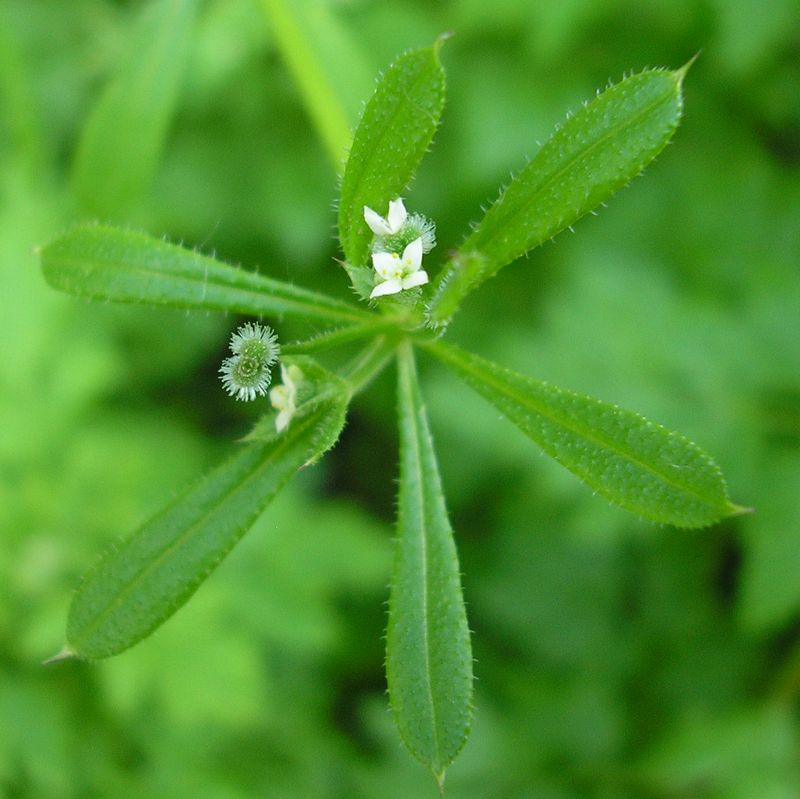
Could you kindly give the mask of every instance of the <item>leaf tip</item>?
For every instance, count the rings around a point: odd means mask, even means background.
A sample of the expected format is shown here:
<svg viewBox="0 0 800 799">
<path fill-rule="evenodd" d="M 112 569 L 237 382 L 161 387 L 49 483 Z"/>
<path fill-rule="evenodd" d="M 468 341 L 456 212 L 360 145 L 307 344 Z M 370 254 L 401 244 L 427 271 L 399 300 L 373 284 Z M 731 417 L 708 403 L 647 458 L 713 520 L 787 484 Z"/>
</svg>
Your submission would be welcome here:
<svg viewBox="0 0 800 799">
<path fill-rule="evenodd" d="M 76 653 L 66 644 L 56 654 L 42 661 L 42 665 L 47 666 L 66 660 L 76 658 Z"/>
<path fill-rule="evenodd" d="M 702 50 L 698 50 L 684 65 L 675 71 L 676 78 L 679 85 L 682 84 L 684 78 L 697 59 L 701 56 Z"/>
<path fill-rule="evenodd" d="M 455 35 L 455 31 L 445 31 L 438 36 L 433 45 L 433 49 L 434 53 L 438 58 L 439 53 L 442 47 L 447 40 L 451 38 Z"/>
<path fill-rule="evenodd" d="M 734 516 L 747 515 L 755 513 L 755 507 L 744 506 L 738 505 L 734 503 L 729 503 L 728 514 L 730 516 Z"/>
</svg>

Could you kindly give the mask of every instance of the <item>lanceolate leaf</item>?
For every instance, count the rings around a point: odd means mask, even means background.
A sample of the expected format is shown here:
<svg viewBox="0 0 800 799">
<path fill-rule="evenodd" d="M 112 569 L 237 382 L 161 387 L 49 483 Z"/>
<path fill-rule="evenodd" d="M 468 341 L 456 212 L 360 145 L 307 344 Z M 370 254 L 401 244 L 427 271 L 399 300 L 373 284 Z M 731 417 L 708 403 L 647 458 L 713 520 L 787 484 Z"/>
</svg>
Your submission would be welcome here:
<svg viewBox="0 0 800 799">
<path fill-rule="evenodd" d="M 652 521 L 690 528 L 706 526 L 725 516 L 743 511 L 728 500 L 724 480 L 716 464 L 694 443 L 636 414 L 607 403 L 528 378 L 449 345 L 440 342 L 428 345 L 431 351 L 495 406 L 548 454 L 613 503 Z"/>
<path fill-rule="evenodd" d="M 426 412 L 419 391 L 412 349 L 406 344 L 399 356 L 400 480 L 396 552 L 389 607 L 387 638 L 387 675 L 391 705 L 402 739 L 412 753 L 432 770 L 441 785 L 446 768 L 463 746 L 469 729 L 471 714 L 472 676 L 470 640 L 461 589 L 456 549 L 447 515 Z"/>
<path fill-rule="evenodd" d="M 385 216 L 390 201 L 401 195 L 409 183 L 431 141 L 440 119 L 444 101 L 444 74 L 438 55 L 441 39 L 433 47 L 410 52 L 400 57 L 384 74 L 366 108 L 356 131 L 342 181 L 339 209 L 339 236 L 346 259 L 350 265 L 359 266 L 365 263 L 372 233 L 364 222 L 363 209 L 365 205 Z"/>
<path fill-rule="evenodd" d="M 89 119 L 81 139 L 75 164 L 74 185 L 81 206 L 85 211 L 107 218 L 119 215 L 147 188 L 155 170 L 177 99 L 180 82 L 188 55 L 197 0 L 157 0 L 146 7 L 137 35 L 132 39 L 127 59 L 102 96 Z"/>
<path fill-rule="evenodd" d="M 342 427 L 348 394 L 344 392 L 318 404 L 312 412 L 293 421 L 284 433 L 268 442 L 243 445 L 239 451 L 121 544 L 108 552 L 83 580 L 72 602 L 68 622 L 66 647 L 62 655 L 96 660 L 119 653 L 147 636 L 182 606 L 237 542 L 286 482 L 308 461 L 317 457 L 334 444 Z"/>
<path fill-rule="evenodd" d="M 41 249 L 40 253 L 43 272 L 48 282 L 55 287 L 76 295 L 124 302 L 145 303 L 183 308 L 232 311 L 256 315 L 293 315 L 342 322 L 354 322 L 373 319 L 372 315 L 338 300 L 231 266 L 188 249 L 130 230 L 91 225 L 75 228 Z"/>
<path fill-rule="evenodd" d="M 569 118 L 540 149 L 533 159 L 509 184 L 440 275 L 429 310 L 431 321 L 439 325 L 446 323 L 456 306 L 468 293 L 504 266 L 557 234 L 599 205 L 641 172 L 665 146 L 677 127 L 682 111 L 681 84 L 688 66 L 676 71 L 653 70 L 634 75 L 607 89 Z"/>
</svg>

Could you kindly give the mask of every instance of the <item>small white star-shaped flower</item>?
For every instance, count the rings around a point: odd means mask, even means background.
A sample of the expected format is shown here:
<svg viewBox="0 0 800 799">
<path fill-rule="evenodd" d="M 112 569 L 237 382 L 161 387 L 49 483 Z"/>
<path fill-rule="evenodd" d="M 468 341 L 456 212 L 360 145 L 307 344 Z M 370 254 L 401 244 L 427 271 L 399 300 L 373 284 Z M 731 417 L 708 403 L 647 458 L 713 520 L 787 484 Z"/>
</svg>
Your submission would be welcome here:
<svg viewBox="0 0 800 799">
<path fill-rule="evenodd" d="M 303 378 L 302 371 L 296 366 L 292 365 L 288 367 L 281 363 L 281 370 L 282 384 L 271 389 L 269 393 L 270 402 L 275 409 L 279 411 L 275 421 L 276 430 L 278 434 L 288 427 L 290 421 L 296 410 L 297 390 L 297 385 Z"/>
<path fill-rule="evenodd" d="M 429 278 L 427 273 L 421 269 L 423 250 L 423 238 L 419 237 L 406 246 L 401 257 L 395 253 L 377 252 L 372 255 L 373 265 L 378 275 L 382 278 L 382 282 L 378 283 L 371 292 L 370 298 L 393 294 L 412 288 L 426 284 Z"/>
<path fill-rule="evenodd" d="M 364 217 L 367 224 L 375 235 L 392 235 L 398 233 L 406 220 L 408 215 L 401 197 L 389 202 L 389 210 L 386 218 L 382 217 L 369 207 L 364 206 Z"/>
</svg>

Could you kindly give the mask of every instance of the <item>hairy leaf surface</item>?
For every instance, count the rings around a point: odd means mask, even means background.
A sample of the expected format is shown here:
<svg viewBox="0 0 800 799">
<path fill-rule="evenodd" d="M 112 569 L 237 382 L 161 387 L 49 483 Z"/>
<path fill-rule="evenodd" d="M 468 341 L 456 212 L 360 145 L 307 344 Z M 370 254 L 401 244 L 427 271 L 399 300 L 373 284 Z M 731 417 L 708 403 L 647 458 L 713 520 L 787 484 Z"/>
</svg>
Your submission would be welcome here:
<svg viewBox="0 0 800 799">
<path fill-rule="evenodd" d="M 365 205 L 382 215 L 386 215 L 389 201 L 403 195 L 432 139 L 439 122 L 444 102 L 444 74 L 438 55 L 441 39 L 433 47 L 412 51 L 402 56 L 390 66 L 379 82 L 375 92 L 365 109 L 356 131 L 342 181 L 339 209 L 339 238 L 348 264 L 357 268 L 365 263 L 372 234 L 364 221 L 363 210 Z"/>
<path fill-rule="evenodd" d="M 420 395 L 412 349 L 405 345 L 399 355 L 400 476 L 398 526 L 387 635 L 387 675 L 391 705 L 402 738 L 409 750 L 432 770 L 441 784 L 446 768 L 464 744 L 471 720 L 472 674 L 471 650 L 455 545 L 446 509 L 426 411 Z"/>
<path fill-rule="evenodd" d="M 597 207 L 642 171 L 668 143 L 679 122 L 682 110 L 681 84 L 687 67 L 676 71 L 651 70 L 629 77 L 609 88 L 568 118 L 505 189 L 439 276 L 429 308 L 430 321 L 436 325 L 445 324 L 466 295 L 501 268 L 551 238 Z"/>
<path fill-rule="evenodd" d="M 124 542 L 111 549 L 85 577 L 72 602 L 67 625 L 67 652 L 82 659 L 100 659 L 119 653 L 146 637 L 182 606 L 234 546 L 287 481 L 307 462 L 317 458 L 334 444 L 343 425 L 348 393 L 344 387 L 301 417 L 293 420 L 287 431 L 267 442 L 244 444 L 234 456 L 206 476 Z"/>
<path fill-rule="evenodd" d="M 454 347 L 440 342 L 428 346 L 431 351 L 495 406 L 548 454 L 613 503 L 652 521 L 690 528 L 706 526 L 726 516 L 743 510 L 729 501 L 724 480 L 717 464 L 693 442 L 634 413 L 605 402 L 534 380 Z"/>
<path fill-rule="evenodd" d="M 42 268 L 46 279 L 54 287 L 80 296 L 124 302 L 143 303 L 184 308 L 231 311 L 256 315 L 289 315 L 343 322 L 373 319 L 372 315 L 338 300 L 226 264 L 193 251 L 135 231 L 95 225 L 74 228 L 40 250 Z"/>
</svg>

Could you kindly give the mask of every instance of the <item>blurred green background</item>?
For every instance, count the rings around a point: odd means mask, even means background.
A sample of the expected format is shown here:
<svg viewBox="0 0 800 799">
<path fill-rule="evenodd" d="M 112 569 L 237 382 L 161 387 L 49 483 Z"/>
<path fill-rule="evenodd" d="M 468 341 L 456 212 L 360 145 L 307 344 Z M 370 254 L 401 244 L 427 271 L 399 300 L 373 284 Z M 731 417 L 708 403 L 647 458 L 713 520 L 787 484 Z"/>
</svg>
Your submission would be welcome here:
<svg viewBox="0 0 800 799">
<path fill-rule="evenodd" d="M 443 127 L 407 198 L 408 206 L 437 219 L 440 258 L 563 116 L 605 83 L 644 66 L 678 66 L 703 49 L 686 82 L 686 116 L 671 148 L 603 211 L 505 271 L 469 300 L 451 330 L 452 339 L 526 373 L 632 408 L 692 437 L 717 459 L 729 480 L 732 499 L 758 511 L 700 532 L 653 527 L 605 505 L 436 364 L 422 361 L 423 378 L 460 554 L 476 659 L 476 717 L 470 741 L 448 775 L 449 798 L 796 799 L 800 794 L 800 530 L 796 500 L 800 479 L 800 8 L 795 0 L 560 0 L 349 0 L 300 0 L 287 5 L 352 124 L 381 69 L 405 48 L 427 45 L 443 30 L 457 33 L 443 50 L 449 92 Z M 0 371 L 0 796 L 4 797 L 321 797 L 435 797 L 434 780 L 401 749 L 388 709 L 381 666 L 397 460 L 393 375 L 383 376 L 355 405 L 339 447 L 288 489 L 189 604 L 148 641 L 107 663 L 39 665 L 61 646 L 70 590 L 106 545 L 135 527 L 232 448 L 260 412 L 227 399 L 215 375 L 236 318 L 81 302 L 48 289 L 39 274 L 33 248 L 87 217 L 143 228 L 277 277 L 348 296 L 334 241 L 336 175 L 278 45 L 274 0 L 205 0 L 184 32 L 185 67 L 168 80 L 152 149 L 137 163 L 116 163 L 113 141 L 104 182 L 81 173 L 81 150 L 110 80 L 140 56 L 141 3 L 104 0 L 0 0 L 0 312 L 4 333 Z M 119 176 L 138 171 L 132 189 L 115 196 Z M 279 325 L 284 340 L 301 331 Z"/>
</svg>

